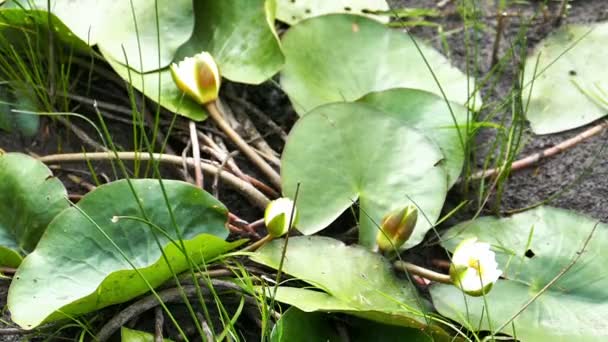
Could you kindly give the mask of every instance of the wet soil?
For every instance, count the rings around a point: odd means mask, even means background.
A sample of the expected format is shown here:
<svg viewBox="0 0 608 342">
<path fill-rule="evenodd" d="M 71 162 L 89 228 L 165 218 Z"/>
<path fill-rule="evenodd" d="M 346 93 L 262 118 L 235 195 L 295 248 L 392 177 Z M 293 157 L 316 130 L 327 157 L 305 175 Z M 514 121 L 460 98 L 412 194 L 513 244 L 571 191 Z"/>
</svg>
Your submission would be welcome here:
<svg viewBox="0 0 608 342">
<path fill-rule="evenodd" d="M 608 218 L 608 160 L 605 145 L 608 140 L 607 132 L 586 141 L 556 156 L 542 161 L 533 167 L 513 173 L 505 184 L 505 190 L 499 205 L 501 213 L 527 207 L 548 199 L 554 198 L 547 204 L 584 213 L 598 219 Z M 516 40 L 516 36 L 522 25 L 535 16 L 526 33 L 528 50 L 530 53 L 537 43 L 555 29 L 554 20 L 560 6 L 560 1 L 530 1 L 525 5 L 511 5 L 508 10 L 509 16 L 504 27 L 498 57 L 502 57 Z M 467 51 L 463 43 L 464 39 L 463 21 L 457 14 L 457 10 L 453 1 L 442 9 L 444 16 L 438 21 L 443 27 L 443 32 L 458 31 L 447 38 L 449 49 L 447 54 L 438 36 L 437 30 L 432 28 L 416 28 L 411 31 L 414 35 L 431 42 L 436 48 L 450 56 L 453 63 L 465 71 Z M 484 29 L 470 33 L 479 41 L 479 76 L 485 74 L 490 68 L 497 28 L 496 7 L 488 5 L 489 1 L 479 1 L 480 10 L 483 17 Z M 585 1 L 571 1 L 569 12 L 563 23 L 591 23 L 608 19 L 608 1 L 600 0 L 589 0 Z M 556 134 L 537 136 L 526 126 L 523 137 L 523 145 L 520 153 L 521 157 L 538 152 L 576 135 L 598 122 L 580 128 Z M 483 89 L 481 93 L 491 101 L 500 101 L 505 98 L 514 82 L 516 73 L 512 62 L 507 68 L 494 89 Z M 495 138 L 493 131 L 485 130 L 478 137 L 476 146 L 480 152 L 475 162 L 477 167 L 482 167 L 483 157 L 489 152 L 488 147 Z M 438 1 L 426 0 L 394 0 L 389 2 L 394 8 L 405 7 L 418 7 L 433 8 Z"/>
</svg>

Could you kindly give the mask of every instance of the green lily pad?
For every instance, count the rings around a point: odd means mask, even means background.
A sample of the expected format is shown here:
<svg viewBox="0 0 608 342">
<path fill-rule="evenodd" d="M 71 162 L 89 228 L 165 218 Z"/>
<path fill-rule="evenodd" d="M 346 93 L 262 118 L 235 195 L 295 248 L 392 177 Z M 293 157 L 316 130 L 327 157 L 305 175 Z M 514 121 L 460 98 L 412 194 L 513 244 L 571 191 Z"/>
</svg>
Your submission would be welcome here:
<svg viewBox="0 0 608 342">
<path fill-rule="evenodd" d="M 562 26 L 539 44 L 535 51 L 526 61 L 525 84 L 529 86 L 522 91 L 526 96 L 530 94 L 527 116 L 533 131 L 538 134 L 548 134 L 576 128 L 594 121 L 608 114 L 608 71 L 605 66 L 605 59 L 602 55 L 597 53 L 597 47 L 608 44 L 608 24 L 604 24 Z M 536 71 L 537 76 L 534 81 L 535 68 L 538 60 Z"/>
<path fill-rule="evenodd" d="M 33 137 L 38 133 L 39 125 L 39 116 L 34 114 L 13 112 L 13 110 L 31 111 L 35 112 L 39 109 L 35 92 L 31 88 L 11 89 L 7 86 L 0 85 L 0 129 L 10 132 L 17 132 L 26 137 Z"/>
<path fill-rule="evenodd" d="M 82 41 L 92 45 L 98 45 L 110 56 L 118 60 L 123 60 L 124 54 L 129 58 L 129 66 L 140 72 L 147 72 L 168 66 L 172 60 L 178 48 L 190 38 L 194 28 L 193 6 L 191 0 L 133 0 L 129 1 L 119 0 L 81 0 L 77 1 L 67 0 L 56 0 L 51 2 L 50 11 L 62 20 Z M 26 7 L 30 4 L 35 8 L 41 10 L 47 10 L 47 0 L 21 1 Z"/>
<path fill-rule="evenodd" d="M 443 237 L 443 245 L 452 252 L 461 239 L 477 236 L 480 241 L 489 242 L 496 253 L 497 261 L 506 279 L 498 281 L 485 299 L 487 303 L 486 308 L 482 297 L 465 297 L 455 286 L 436 284 L 431 289 L 433 302 L 440 313 L 473 329 L 487 330 L 498 329 L 512 317 L 545 286 L 557 276 L 575 258 L 598 221 L 566 210 L 548 207 L 542 207 L 506 218 L 485 217 L 453 227 Z M 604 252 L 608 247 L 608 224 L 599 224 L 586 249 L 574 266 L 526 308 L 513 322 L 515 331 L 510 323 L 501 331 L 515 336 L 522 341 L 605 341 L 608 337 L 608 324 L 605 318 L 608 314 L 608 275 L 605 266 L 608 262 L 608 255 Z M 491 320 L 491 327 L 488 321 L 488 316 Z"/>
<path fill-rule="evenodd" d="M 42 55 L 48 54 L 49 28 L 49 18 L 53 31 L 53 40 L 58 43 L 57 46 L 67 47 L 69 50 L 83 52 L 91 52 L 90 48 L 61 21 L 58 17 L 53 14 L 49 15 L 47 11 L 31 10 L 25 11 L 19 8 L 10 8 L 15 6 L 14 1 L 6 4 L 0 10 L 0 33 L 6 41 L 2 44 L 10 44 L 16 51 L 32 53 L 32 41 L 38 42 L 34 51 Z"/>
<path fill-rule="evenodd" d="M 281 315 L 281 319 L 274 325 L 271 335 L 271 342 L 297 342 L 320 341 L 342 341 L 331 320 L 331 316 L 327 313 L 315 312 L 310 313 L 302 311 L 294 307 L 290 307 L 286 312 Z"/>
<path fill-rule="evenodd" d="M 8 153 L 0 156 L 0 266 L 18 267 L 22 260 L 22 256 L 33 250 L 50 222 L 59 213 L 69 205 L 67 199 L 67 191 L 63 185 L 42 162 L 23 154 L 17 153 Z"/>
<path fill-rule="evenodd" d="M 428 138 L 393 115 L 384 113 L 364 103 L 336 103 L 322 106 L 302 117 L 292 129 L 282 155 L 282 186 L 285 196 L 293 198 L 298 182 L 301 186 L 296 205 L 300 214 L 298 230 L 305 234 L 312 234 L 325 228 L 358 200 L 361 211 L 359 217 L 360 244 L 370 247 L 374 246 L 378 230 L 377 225 L 386 214 L 414 202 L 428 219 L 419 219 L 415 229 L 405 247 L 411 247 L 419 243 L 434 222 L 438 219 L 447 191 L 447 172 L 441 162 L 444 158 L 438 147 Z"/>
<path fill-rule="evenodd" d="M 187 56 L 192 56 L 202 51 L 210 52 L 218 64 L 223 77 L 236 82 L 257 84 L 267 80 L 283 66 L 283 57 L 273 25 L 271 1 L 255 0 L 225 0 L 223 1 L 196 1 L 194 6 L 196 21 L 194 33 L 188 42 L 181 46 L 174 60 L 178 61 Z M 123 56 L 115 58 L 101 47 L 102 52 L 113 69 L 136 89 L 168 110 L 197 121 L 204 120 L 207 116 L 205 109 L 180 91 L 174 83 L 169 68 L 143 74 L 133 70 L 131 64 L 135 62 L 131 57 L 127 61 Z"/>
<path fill-rule="evenodd" d="M 232 81 L 244 83 L 257 84 L 262 83 L 278 72 L 284 63 L 284 58 L 274 26 L 274 0 L 208 0 L 194 2 L 195 20 L 194 32 L 190 40 L 179 49 L 174 60 L 178 61 L 188 56 L 192 56 L 203 51 L 209 52 L 217 62 L 222 76 Z"/>
<path fill-rule="evenodd" d="M 290 238 L 284 261 L 282 271 L 306 282 L 323 291 L 280 286 L 277 293 L 276 300 L 292 305 L 306 312 L 317 311 L 339 311 L 386 323 L 416 327 L 426 327 L 425 315 L 427 302 L 417 294 L 415 287 L 405 279 L 400 279 L 395 276 L 388 261 L 379 255 L 359 246 L 347 246 L 340 241 L 326 237 L 312 236 Z M 281 239 L 270 242 L 252 255 L 251 260 L 276 269 L 278 269 L 285 241 Z M 274 287 L 266 289 L 270 294 L 274 293 Z"/>
<path fill-rule="evenodd" d="M 415 88 L 441 95 L 440 90 L 415 45 L 407 34 L 389 28 L 374 20 L 354 15 L 337 14 L 312 18 L 293 26 L 282 38 L 286 62 L 281 78 L 282 87 L 289 96 L 297 112 L 301 115 L 323 104 L 344 101 L 353 101 L 371 92 L 397 88 Z M 422 42 L 418 42 L 421 51 L 436 75 L 446 94 L 448 100 L 474 108 L 480 108 L 481 98 L 477 95 L 474 102 L 469 102 L 468 84 L 474 85 L 474 81 L 469 79 L 437 51 Z"/>
<path fill-rule="evenodd" d="M 344 331 L 348 336 L 349 341 L 359 341 L 363 342 L 374 341 L 388 342 L 393 341 L 430 342 L 435 341 L 430 336 L 418 329 L 387 325 L 367 320 L 353 318 L 346 321 L 333 321 L 331 315 L 320 312 L 305 312 L 291 306 L 282 316 L 273 329 L 271 337 L 271 342 L 279 342 L 283 341 L 295 342 L 316 341 L 339 342 L 345 340 L 338 334 L 337 327 L 338 323 L 343 327 Z"/>
<path fill-rule="evenodd" d="M 121 327 L 121 342 L 155 342 L 155 336 L 149 333 L 141 331 L 125 328 L 127 327 Z M 172 340 L 168 339 L 163 339 L 164 342 L 172 342 Z"/>
<path fill-rule="evenodd" d="M 224 225 L 227 220 L 227 209 L 208 193 L 187 183 L 167 180 L 163 181 L 167 198 L 166 202 L 159 181 L 152 179 L 141 179 L 130 181 L 139 201 L 136 201 L 127 181 L 123 180 L 100 186 L 83 197 L 76 208 L 72 207 L 64 210 L 51 222 L 35 250 L 24 259 L 15 276 L 9 290 L 8 305 L 13 321 L 26 329 L 31 329 L 44 322 L 91 312 L 110 305 L 127 301 L 149 291 L 149 286 L 142 280 L 143 276 L 153 288 L 172 278 L 172 271 L 179 274 L 189 267 L 181 247 L 175 227 L 180 230 L 188 254 L 192 261 L 198 264 L 217 256 L 239 245 L 239 241 L 231 243 L 225 242 L 228 232 Z M 149 220 L 156 228 L 141 221 L 119 216 L 130 216 Z M 174 227 L 167 206 L 168 201 L 175 219 Z M 172 269 L 168 267 L 160 248 L 162 248 Z"/>
<path fill-rule="evenodd" d="M 441 97 L 424 91 L 413 89 L 391 89 L 386 91 L 370 93 L 357 101 L 366 103 L 375 107 L 402 120 L 406 124 L 423 132 L 437 143 L 445 158 L 445 167 L 448 173 L 448 187 L 454 185 L 461 173 L 464 161 L 464 152 L 463 145 L 466 141 L 466 133 L 464 127 L 467 122 L 467 109 L 453 102 L 449 108 Z"/>
<path fill-rule="evenodd" d="M 302 20 L 331 13 L 349 13 L 363 15 L 385 23 L 389 21 L 389 16 L 374 15 L 369 13 L 371 11 L 387 11 L 391 9 L 385 0 L 335 0 L 331 1 L 321 0 L 277 0 L 277 19 L 289 24 L 293 25 Z"/>
</svg>

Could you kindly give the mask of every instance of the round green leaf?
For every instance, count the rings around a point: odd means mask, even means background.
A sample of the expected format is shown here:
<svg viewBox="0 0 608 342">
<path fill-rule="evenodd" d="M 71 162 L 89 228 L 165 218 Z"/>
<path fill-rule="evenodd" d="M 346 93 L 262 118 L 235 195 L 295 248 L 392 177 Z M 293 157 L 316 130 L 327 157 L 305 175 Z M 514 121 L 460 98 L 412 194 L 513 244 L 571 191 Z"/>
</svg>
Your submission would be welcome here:
<svg viewBox="0 0 608 342">
<path fill-rule="evenodd" d="M 295 307 L 290 307 L 285 313 L 281 315 L 281 319 L 274 325 L 271 335 L 271 342 L 295 342 L 324 341 L 329 342 L 333 341 L 337 342 L 341 340 L 331 321 L 331 316 L 326 313 L 317 312 L 309 313 L 301 311 Z"/>
<path fill-rule="evenodd" d="M 608 114 L 608 70 L 605 66 L 606 61 L 603 55 L 597 53 L 597 47 L 606 45 L 608 41 L 608 24 L 604 24 L 562 26 L 543 41 L 526 61 L 524 94 L 529 96 L 529 104 L 527 116 L 533 131 L 538 134 L 548 134 L 567 130 L 582 126 Z"/>
<path fill-rule="evenodd" d="M 414 327 L 425 327 L 429 318 L 425 316 L 427 302 L 417 294 L 415 287 L 405 279 L 397 278 L 393 272 L 390 263 L 381 256 L 357 245 L 347 246 L 339 240 L 318 236 L 290 238 L 282 267 L 282 271 L 314 286 L 324 292 L 280 286 L 276 299 L 299 308 L 304 311 L 336 311 L 345 312 L 381 322 Z M 273 268 L 278 269 L 286 241 L 282 239 L 271 241 L 250 257 L 254 261 Z M 268 288 L 269 294 L 274 293 L 274 288 Z"/>
<path fill-rule="evenodd" d="M 127 327 L 121 327 L 121 342 L 155 342 L 155 336 L 149 333 L 141 331 L 125 328 Z M 168 339 L 163 339 L 164 342 L 172 342 L 172 340 Z"/>
<path fill-rule="evenodd" d="M 83 41 L 91 45 L 98 45 L 105 50 L 108 55 L 118 60 L 123 60 L 126 54 L 130 66 L 141 73 L 165 67 L 172 61 L 176 51 L 191 36 L 194 24 L 192 0 L 186 0 L 105 0 L 101 1 L 97 0 L 56 0 L 51 2 L 50 11 L 56 15 Z M 36 9 L 47 10 L 47 0 L 35 0 L 30 2 Z"/>
<path fill-rule="evenodd" d="M 51 222 L 35 250 L 25 258 L 17 272 L 9 289 L 8 306 L 13 321 L 28 330 L 46 321 L 74 316 L 94 311 L 112 304 L 124 302 L 150 290 L 142 277 L 153 287 L 160 285 L 172 276 L 172 272 L 179 273 L 189 268 L 175 229 L 180 230 L 188 254 L 193 262 L 200 263 L 223 253 L 239 244 L 225 242 L 228 232 L 224 226 L 227 219 L 227 209 L 209 194 L 187 183 L 167 180 L 163 181 L 167 199 L 166 203 L 158 180 L 150 179 L 131 180 L 137 200 L 127 181 L 122 180 L 101 186 L 83 197 L 76 207 L 65 209 Z M 131 216 L 150 221 L 154 226 L 141 221 L 118 216 Z M 175 219 L 174 226 L 167 205 L 168 201 Z M 163 252 L 171 266 L 166 263 Z"/>
<path fill-rule="evenodd" d="M 283 88 L 289 96 L 297 112 L 301 115 L 325 103 L 345 101 L 353 101 L 371 92 L 397 88 L 415 88 L 441 94 L 438 86 L 411 38 L 405 33 L 393 30 L 374 20 L 354 15 L 337 14 L 322 16 L 304 21 L 292 27 L 283 37 L 283 50 L 285 54 L 286 62 L 281 78 Z M 428 61 L 444 90 L 448 99 L 460 104 L 466 104 L 468 99 L 468 84 L 474 85 L 474 81 L 469 79 L 437 51 L 422 42 L 418 42 L 421 52 Z M 468 104 L 472 108 L 479 108 L 482 100 L 478 96 Z"/>
<path fill-rule="evenodd" d="M 348 341 L 359 341 L 363 342 L 374 341 L 391 342 L 389 341 L 430 342 L 435 341 L 430 336 L 418 329 L 387 325 L 371 321 L 361 319 L 351 318 L 346 321 L 342 320 L 338 321 L 332 321 L 332 317 L 326 313 L 316 312 L 305 312 L 300 310 L 295 307 L 291 307 L 282 315 L 280 319 L 273 328 L 271 339 L 272 342 L 327 341 L 329 342 L 334 341 L 339 342 L 345 340 L 338 334 L 337 327 L 340 325 L 349 338 Z"/>
<path fill-rule="evenodd" d="M 291 131 L 282 156 L 282 188 L 287 197 L 293 198 L 298 183 L 300 190 L 296 204 L 300 215 L 298 230 L 305 234 L 312 234 L 325 228 L 358 199 L 361 210 L 359 217 L 360 244 L 370 247 L 374 246 L 378 230 L 377 225 L 387 213 L 414 202 L 428 219 L 419 219 L 416 227 L 406 246 L 411 247 L 419 243 L 439 216 L 447 191 L 447 172 L 440 162 L 443 158 L 441 151 L 432 141 L 419 132 L 406 125 L 403 121 L 363 103 L 336 103 L 319 107 L 299 120 Z"/>
<path fill-rule="evenodd" d="M 445 158 L 445 167 L 448 173 L 448 187 L 450 187 L 458 180 L 464 163 L 464 152 L 463 145 L 466 141 L 466 133 L 463 127 L 467 122 L 467 109 L 453 102 L 449 105 L 440 97 L 429 92 L 413 89 L 391 89 L 385 91 L 371 93 L 358 100 L 373 106 L 401 120 L 406 124 L 421 131 L 437 143 Z"/>
<path fill-rule="evenodd" d="M 195 21 L 194 32 L 190 40 L 178 50 L 175 60 L 180 60 L 188 56 L 192 56 L 203 51 L 209 52 L 217 62 L 222 76 L 232 81 L 244 83 L 257 84 L 264 82 L 277 72 L 283 66 L 284 58 L 274 27 L 274 0 L 224 0 L 220 1 L 212 0 L 200 1 L 194 1 Z"/>
<path fill-rule="evenodd" d="M 389 17 L 369 14 L 370 11 L 387 11 L 391 9 L 385 0 L 335 0 L 331 1 L 323 0 L 277 0 L 277 19 L 289 24 L 293 25 L 302 20 L 309 18 L 332 13 L 350 13 L 364 15 L 384 23 L 389 22 Z"/>
<path fill-rule="evenodd" d="M 484 298 L 464 296 L 455 286 L 436 284 L 431 289 L 433 302 L 440 313 L 461 323 L 473 330 L 485 330 L 496 329 L 505 323 L 545 286 L 550 282 L 575 258 L 598 221 L 566 210 L 547 207 L 542 207 L 503 219 L 487 217 L 460 224 L 450 229 L 443 237 L 443 245 L 452 252 L 460 240 L 475 236 L 481 241 L 490 243 L 497 256 L 497 261 L 506 279 L 498 281 L 486 297 L 487 306 L 484 306 Z M 515 331 L 510 323 L 501 331 L 515 336 L 522 341 L 605 341 L 608 337 L 605 318 L 608 314 L 608 274 L 606 268 L 608 257 L 605 251 L 608 247 L 608 224 L 599 224 L 586 249 L 574 266 L 546 291 L 536 298 L 513 322 Z"/>
<path fill-rule="evenodd" d="M 8 153 L 0 156 L 0 265 L 10 267 L 17 267 L 21 263 L 22 255 L 33 250 L 50 222 L 59 212 L 68 207 L 67 192 L 63 185 L 44 164 L 26 155 L 18 153 Z"/>
</svg>

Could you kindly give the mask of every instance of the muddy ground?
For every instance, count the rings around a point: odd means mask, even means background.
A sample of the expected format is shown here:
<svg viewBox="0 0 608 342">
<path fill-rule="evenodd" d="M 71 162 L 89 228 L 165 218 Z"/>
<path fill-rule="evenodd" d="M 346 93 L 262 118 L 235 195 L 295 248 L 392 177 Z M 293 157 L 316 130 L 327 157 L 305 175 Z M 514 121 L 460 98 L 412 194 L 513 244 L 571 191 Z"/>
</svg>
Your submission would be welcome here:
<svg viewBox="0 0 608 342">
<path fill-rule="evenodd" d="M 500 207 L 503 212 L 526 207 L 547 199 L 561 192 L 558 197 L 551 201 L 550 205 L 578 211 L 599 219 L 607 218 L 608 214 L 608 162 L 606 149 L 602 149 L 608 138 L 607 132 L 586 141 L 554 157 L 542 161 L 534 167 L 514 173 L 508 180 Z M 527 32 L 528 47 L 530 52 L 538 42 L 555 29 L 553 22 L 554 15 L 559 12 L 560 1 L 529 1 L 527 5 L 511 5 L 507 11 L 510 15 L 506 25 L 498 56 L 502 56 L 514 41 L 522 22 L 528 20 L 535 14 L 540 15 Z M 482 68 L 482 73 L 490 69 L 491 59 L 497 26 L 495 1 L 478 1 L 484 17 L 485 30 L 475 33 L 479 39 Z M 572 2 L 567 16 L 563 23 L 587 23 L 608 20 L 608 0 L 580 0 Z M 519 156 L 525 156 L 545 149 L 576 135 L 598 122 L 580 128 L 557 134 L 536 136 L 527 126 L 524 135 L 524 146 Z M 463 43 L 465 31 L 461 30 L 447 38 L 452 62 L 464 71 L 467 52 Z M 484 89 L 484 96 L 497 101 L 505 97 L 514 81 L 513 68 L 508 68 L 504 76 L 499 80 L 494 92 Z M 464 27 L 462 20 L 454 14 L 456 10 L 452 4 L 448 4 L 442 10 L 447 15 L 437 22 L 442 24 L 446 32 Z M 440 1 L 426 0 L 394 0 L 388 2 L 395 7 L 422 7 L 431 8 Z M 435 29 L 426 28 L 411 30 L 416 35 L 430 40 L 436 48 L 443 51 Z M 477 140 L 477 148 L 487 153 L 487 147 L 495 138 L 491 131 L 484 131 Z M 477 166 L 481 168 L 483 152 L 476 161 Z M 547 9 L 543 9 L 544 2 L 548 3 Z"/>
<path fill-rule="evenodd" d="M 602 147 L 608 138 L 608 132 L 594 137 L 554 157 L 544 160 L 535 166 L 515 173 L 508 180 L 500 207 L 501 212 L 525 207 L 546 199 L 565 189 L 559 196 L 549 203 L 555 206 L 575 210 L 599 219 L 608 217 L 608 160 Z M 32 139 L 23 138 L 15 134 L 0 133 L 0 148 L 9 151 L 20 151 L 46 154 L 62 152 L 81 151 L 82 142 L 60 124 L 44 118 L 40 134 Z M 269 83 L 257 88 L 238 85 L 229 86 L 234 94 L 246 99 L 271 116 L 287 132 L 296 118 L 287 98 L 277 87 Z M 483 31 L 475 33 L 480 43 L 481 75 L 489 70 L 496 30 L 495 7 L 487 4 L 495 1 L 481 1 L 485 27 Z M 571 2 L 571 8 L 565 23 L 584 23 L 606 20 L 608 16 L 608 0 L 579 0 Z M 535 13 L 541 13 L 542 1 L 531 1 L 527 5 L 512 5 L 508 12 L 516 15 L 508 18 L 498 56 L 506 51 L 520 27 L 522 18 L 528 18 Z M 527 128 L 524 137 L 525 145 L 519 155 L 523 156 L 537 152 L 573 136 L 588 128 L 591 124 L 585 127 L 554 135 L 536 136 Z M 248 220 L 258 219 L 262 213 L 252 208 L 238 195 L 222 189 L 221 198 L 231 210 Z M 463 42 L 464 33 L 461 29 L 448 37 L 449 52 L 454 64 L 464 70 L 466 55 Z M 527 33 L 530 49 L 555 28 L 549 16 L 548 20 L 536 20 Z M 442 10 L 444 17 L 433 20 L 443 25 L 444 32 L 464 27 L 462 21 L 457 14 L 453 4 L 448 3 Z M 496 100 L 504 98 L 513 83 L 514 72 L 511 67 L 499 81 L 495 90 L 484 89 L 484 95 Z M 415 28 L 410 31 L 420 39 L 430 39 L 435 48 L 443 49 L 435 28 Z M 66 183 L 70 192 L 83 194 L 86 190 L 63 177 L 71 170 L 87 171 L 84 164 L 68 165 L 59 175 Z M 391 0 L 392 7 L 418 7 L 435 8 L 437 1 L 429 0 Z M 482 152 L 474 162 L 481 167 L 482 156 L 494 138 L 492 131 L 487 130 L 479 136 L 476 147 Z M 130 125 L 113 123 L 111 127 L 122 146 L 127 150 L 131 143 L 123 132 L 130 132 Z M 558 12 L 560 1 L 550 1 L 546 13 L 552 16 Z M 274 134 L 267 138 L 273 146 L 280 150 L 281 141 Z M 169 168 L 163 170 L 169 178 L 180 178 L 175 169 Z M 93 163 L 100 172 L 109 172 L 108 166 L 103 163 Z M 177 140 L 172 140 L 174 149 L 181 152 L 182 144 Z M 262 122 L 255 121 L 262 134 L 268 129 Z M 87 112 L 91 109 L 83 106 L 80 112 Z M 0 290 L 0 305 L 5 300 Z M 461 195 L 456 193 L 451 196 L 457 198 Z M 0 335 L 0 341 L 8 339 Z M 238 163 L 247 163 L 241 158 Z M 83 126 L 90 134 L 94 134 Z"/>
</svg>

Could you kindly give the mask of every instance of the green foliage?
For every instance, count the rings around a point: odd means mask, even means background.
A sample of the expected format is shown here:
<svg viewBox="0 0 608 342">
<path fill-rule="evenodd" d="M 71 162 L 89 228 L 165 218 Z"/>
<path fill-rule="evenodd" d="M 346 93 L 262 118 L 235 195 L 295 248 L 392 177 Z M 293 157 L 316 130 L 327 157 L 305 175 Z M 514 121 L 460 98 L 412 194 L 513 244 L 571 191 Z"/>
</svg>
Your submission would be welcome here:
<svg viewBox="0 0 608 342">
<path fill-rule="evenodd" d="M 390 342 L 392 341 L 431 342 L 435 340 L 420 330 L 413 328 L 407 328 L 387 325 L 365 320 L 352 318 L 348 322 L 335 320 L 330 314 L 319 312 L 305 312 L 291 306 L 282 316 L 273 329 L 271 337 L 271 342 L 294 342 L 317 341 L 338 342 L 343 341 L 343 337 L 338 334 L 336 326 L 342 326 L 344 333 L 348 334 L 349 341 L 357 341 L 361 342 L 374 341 Z"/>
<path fill-rule="evenodd" d="M 14 110 L 26 111 L 30 111 L 34 112 L 38 110 L 39 105 L 36 101 L 36 93 L 30 89 L 24 88 L 11 90 L 8 86 L 4 86 L 0 85 L 0 129 L 10 132 L 16 131 L 26 137 L 31 137 L 35 136 L 39 129 L 40 121 L 38 115 L 24 113 L 14 112 Z"/>
<path fill-rule="evenodd" d="M 194 19 L 192 15 L 193 7 L 191 0 L 134 0 L 130 1 L 116 0 L 80 0 L 76 2 L 69 0 L 56 0 L 51 2 L 50 11 L 56 15 L 82 41 L 92 46 L 97 45 L 106 52 L 108 56 L 123 61 L 125 55 L 129 62 L 129 66 L 140 72 L 147 72 L 166 67 L 172 61 L 178 48 L 190 38 L 194 25 Z M 47 0 L 12 1 L 14 7 L 18 3 L 28 8 L 35 8 L 41 10 L 47 10 Z"/>
<path fill-rule="evenodd" d="M 344 312 L 376 321 L 410 327 L 426 327 L 428 318 L 424 316 L 429 309 L 427 301 L 419 297 L 414 286 L 406 280 L 395 277 L 390 265 L 386 259 L 359 246 L 346 246 L 343 242 L 325 237 L 314 236 L 290 238 L 283 265 L 282 271 L 310 284 L 311 289 L 282 286 L 277 287 L 276 300 L 292 305 L 305 312 L 325 311 Z M 279 267 L 284 245 L 284 240 L 276 240 L 267 244 L 252 256 L 252 260 L 275 269 Z M 269 296 L 275 289 L 268 288 Z"/>
<path fill-rule="evenodd" d="M 448 106 L 444 100 L 436 95 L 421 90 L 396 88 L 368 94 L 357 101 L 371 105 L 378 109 L 399 119 L 405 124 L 421 131 L 438 145 L 444 156 L 444 165 L 448 173 L 448 187 L 454 185 L 461 173 L 464 161 L 464 144 L 466 144 L 466 133 L 464 127 L 467 122 L 467 110 L 460 105 L 453 103 Z"/>
<path fill-rule="evenodd" d="M 374 246 L 377 232 L 377 225 L 386 214 L 414 202 L 429 220 L 419 219 L 413 234 L 405 246 L 411 247 L 419 243 L 439 216 L 447 191 L 447 172 L 441 161 L 445 158 L 435 143 L 418 131 L 411 129 L 407 122 L 394 114 L 387 114 L 363 103 L 337 103 L 322 106 L 302 117 L 292 129 L 282 157 L 282 179 L 283 193 L 288 197 L 293 198 L 298 182 L 300 187 L 297 205 L 301 217 L 297 229 L 305 234 L 312 234 L 325 228 L 356 201 L 361 209 L 359 216 L 360 231 L 360 243 L 370 248 Z M 435 114 L 424 111 L 429 108 L 415 108 L 426 114 Z"/>
<path fill-rule="evenodd" d="M 17 267 L 21 263 L 23 255 L 33 250 L 50 222 L 59 212 L 68 207 L 67 192 L 63 185 L 44 164 L 26 155 L 18 153 L 9 153 L 0 156 L 0 266 Z"/>
<path fill-rule="evenodd" d="M 64 39 L 78 40 L 80 45 L 97 45 L 114 70 L 135 88 L 167 109 L 195 120 L 203 120 L 207 116 L 203 108 L 182 94 L 175 85 L 167 68 L 170 63 L 204 51 L 211 53 L 219 65 L 222 76 L 236 82 L 257 84 L 266 80 L 279 71 L 285 61 L 274 28 L 273 0 L 242 0 L 210 1 L 175 1 L 159 0 L 157 9 L 154 1 L 141 0 L 133 1 L 133 8 L 130 1 L 102 1 L 86 0 L 76 5 L 67 0 L 53 2 L 52 10 L 74 33 L 68 29 L 56 31 L 56 36 Z M 36 8 L 46 9 L 46 0 L 35 1 Z M 19 15 L 24 16 L 24 11 L 18 10 Z M 74 39 L 74 35 L 81 39 Z"/>
<path fill-rule="evenodd" d="M 155 336 L 151 334 L 141 331 L 125 328 L 127 327 L 121 327 L 121 342 L 155 342 Z M 172 340 L 167 339 L 163 339 L 164 342 L 172 342 Z"/>
<path fill-rule="evenodd" d="M 353 101 L 371 92 L 397 88 L 414 88 L 441 94 L 439 87 L 425 63 L 423 56 L 428 62 L 446 94 L 448 100 L 461 104 L 467 104 L 473 108 L 479 108 L 482 102 L 477 95 L 474 102 L 469 102 L 468 83 L 475 84 L 438 52 L 424 43 L 418 42 L 420 53 L 412 40 L 407 34 L 393 30 L 373 20 L 360 16 L 337 14 L 319 17 L 304 21 L 292 27 L 284 36 L 282 40 L 286 61 L 281 77 L 281 83 L 285 91 L 289 96 L 297 112 L 301 115 L 323 104 L 344 101 Z"/>
<path fill-rule="evenodd" d="M 29 330 L 43 322 L 88 313 L 112 304 L 124 302 L 144 293 L 168 280 L 173 275 L 190 268 L 178 238 L 181 234 L 190 260 L 197 264 L 207 261 L 237 246 L 240 242 L 228 243 L 223 240 L 229 235 L 224 225 L 227 219 L 227 209 L 209 194 L 185 182 L 163 180 L 166 202 L 158 180 L 148 179 L 122 180 L 100 186 L 79 201 L 78 206 L 66 209 L 58 215 L 48 227 L 35 250 L 24 259 L 9 289 L 8 304 L 14 322 Z"/>
<path fill-rule="evenodd" d="M 606 61 L 603 55 L 598 52 L 598 46 L 604 46 L 608 41 L 608 23 L 587 25 L 569 25 L 561 27 L 544 40 L 526 62 L 526 71 L 524 95 L 528 95 L 532 86 L 527 117 L 534 132 L 538 134 L 554 133 L 580 127 L 606 115 L 608 111 L 608 72 L 605 66 Z"/>
<path fill-rule="evenodd" d="M 374 11 L 386 11 L 390 9 L 388 3 L 384 0 L 335 0 L 331 1 L 321 0 L 300 0 L 296 1 L 290 0 L 277 0 L 277 11 L 276 15 L 278 19 L 288 24 L 293 25 L 302 20 L 331 13 L 350 13 L 360 15 L 364 15 L 385 23 L 389 20 L 389 16 L 379 16 L 368 13 Z"/>
<path fill-rule="evenodd" d="M 608 248 L 608 224 L 599 224 L 586 249 L 572 268 L 542 294 L 541 289 L 551 282 L 578 254 L 598 221 L 566 210 L 546 207 L 539 208 L 507 218 L 484 217 L 457 225 L 443 235 L 443 245 L 451 252 L 461 240 L 474 236 L 491 244 L 497 255 L 497 260 L 505 279 L 499 280 L 485 298 L 476 298 L 465 296 L 454 286 L 438 284 L 431 288 L 432 298 L 436 308 L 441 314 L 457 321 L 472 330 L 494 330 L 506 324 L 501 331 L 507 334 L 516 335 L 520 341 L 602 341 L 608 337 L 608 331 L 605 327 L 605 318 L 608 313 L 608 284 L 605 266 L 608 260 L 604 251 Z M 524 311 L 509 325 L 509 320 L 524 306 Z M 525 308 L 525 303 L 534 298 L 533 302 Z"/>
</svg>

